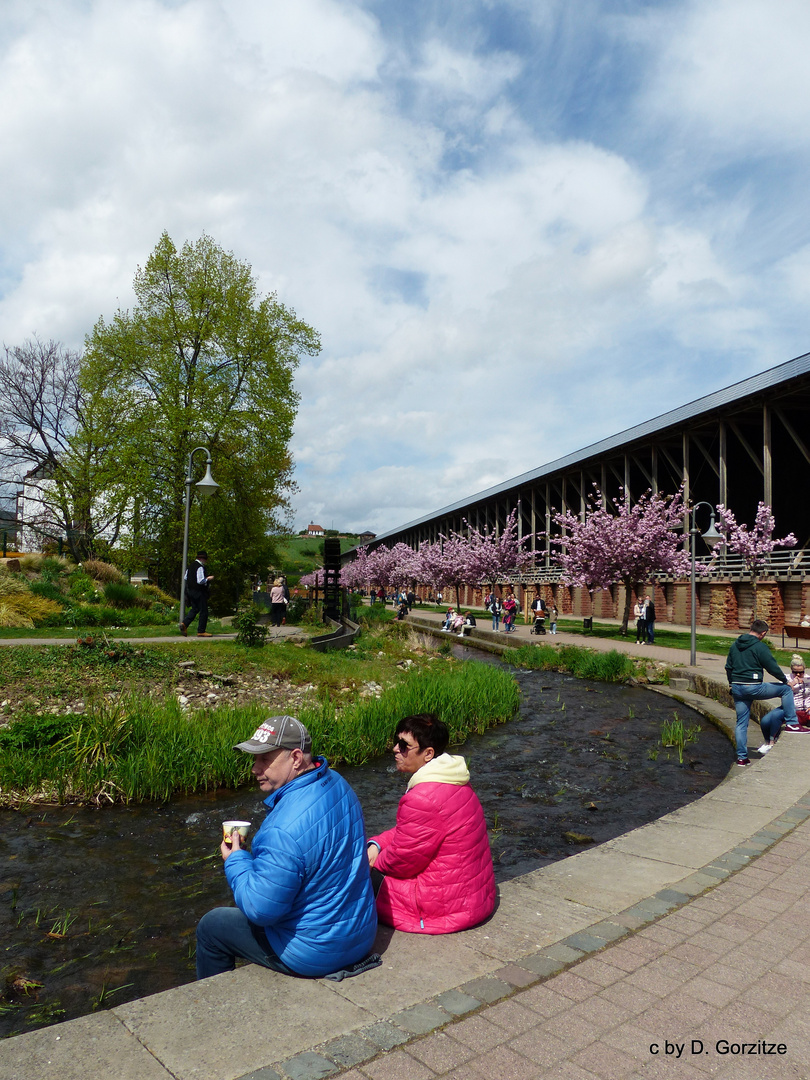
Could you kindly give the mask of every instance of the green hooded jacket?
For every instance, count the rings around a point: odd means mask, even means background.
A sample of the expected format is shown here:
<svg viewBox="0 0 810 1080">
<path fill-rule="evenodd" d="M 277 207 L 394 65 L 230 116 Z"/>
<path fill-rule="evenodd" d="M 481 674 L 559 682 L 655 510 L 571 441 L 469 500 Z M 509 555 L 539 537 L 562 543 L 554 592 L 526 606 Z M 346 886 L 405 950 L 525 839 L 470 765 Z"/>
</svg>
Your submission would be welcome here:
<svg viewBox="0 0 810 1080">
<path fill-rule="evenodd" d="M 781 683 L 786 683 L 787 679 L 767 646 L 755 635 L 748 633 L 737 638 L 730 648 L 725 666 L 729 684 L 734 682 L 751 683 L 763 683 L 763 667 Z"/>
</svg>

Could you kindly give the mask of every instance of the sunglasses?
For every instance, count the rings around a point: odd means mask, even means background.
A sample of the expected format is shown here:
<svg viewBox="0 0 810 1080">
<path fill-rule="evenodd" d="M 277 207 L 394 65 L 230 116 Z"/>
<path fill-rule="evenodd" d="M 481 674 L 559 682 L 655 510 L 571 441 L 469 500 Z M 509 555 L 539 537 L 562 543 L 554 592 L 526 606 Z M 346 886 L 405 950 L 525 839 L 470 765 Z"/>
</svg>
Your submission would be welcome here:
<svg viewBox="0 0 810 1080">
<path fill-rule="evenodd" d="M 419 749 L 418 745 L 416 746 L 412 746 L 403 739 L 401 738 L 395 740 L 395 746 L 403 755 L 407 755 L 409 751 Z"/>
</svg>

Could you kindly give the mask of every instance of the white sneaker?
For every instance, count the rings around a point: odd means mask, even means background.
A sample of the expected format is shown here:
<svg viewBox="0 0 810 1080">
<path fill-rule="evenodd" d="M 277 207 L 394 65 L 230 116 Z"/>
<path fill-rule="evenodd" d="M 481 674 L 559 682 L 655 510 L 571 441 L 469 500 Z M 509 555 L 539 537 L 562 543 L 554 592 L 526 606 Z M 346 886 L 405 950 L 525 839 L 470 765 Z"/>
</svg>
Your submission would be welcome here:
<svg viewBox="0 0 810 1080">
<path fill-rule="evenodd" d="M 757 752 L 761 755 L 766 755 L 772 748 L 773 744 L 769 743 L 761 745 Z"/>
</svg>

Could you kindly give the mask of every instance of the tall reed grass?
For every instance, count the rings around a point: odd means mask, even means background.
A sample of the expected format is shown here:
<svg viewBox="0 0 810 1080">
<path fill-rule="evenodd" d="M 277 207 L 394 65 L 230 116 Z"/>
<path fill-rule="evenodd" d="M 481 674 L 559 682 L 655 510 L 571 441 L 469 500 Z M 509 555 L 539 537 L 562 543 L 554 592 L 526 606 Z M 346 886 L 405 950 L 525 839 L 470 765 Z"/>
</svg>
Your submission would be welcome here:
<svg viewBox="0 0 810 1080">
<path fill-rule="evenodd" d="M 629 656 L 616 650 L 603 653 L 577 646 L 562 646 L 558 648 L 548 645 L 526 645 L 504 651 L 503 658 L 508 664 L 534 670 L 553 670 L 570 673 L 577 677 L 609 682 L 622 682 L 633 676 L 636 670 L 634 662 Z"/>
<path fill-rule="evenodd" d="M 51 745 L 32 747 L 30 739 L 12 741 L 13 724 L 0 748 L 0 806 L 19 806 L 34 801 L 101 803 L 107 801 L 166 801 L 174 795 L 239 786 L 249 779 L 251 760 L 232 747 L 249 736 L 266 716 L 267 709 L 258 705 L 187 713 L 171 698 L 162 703 L 134 694 L 111 705 L 100 702 L 81 717 L 61 718 L 56 727 L 62 737 Z M 315 752 L 325 754 L 331 763 L 359 764 L 389 749 L 397 721 L 409 713 L 435 711 L 449 726 L 453 743 L 461 743 L 468 735 L 509 719 L 517 710 L 519 691 L 514 679 L 504 670 L 470 661 L 462 666 L 412 674 L 377 698 L 359 699 L 338 711 L 330 697 L 298 714 L 312 733 Z"/>
</svg>

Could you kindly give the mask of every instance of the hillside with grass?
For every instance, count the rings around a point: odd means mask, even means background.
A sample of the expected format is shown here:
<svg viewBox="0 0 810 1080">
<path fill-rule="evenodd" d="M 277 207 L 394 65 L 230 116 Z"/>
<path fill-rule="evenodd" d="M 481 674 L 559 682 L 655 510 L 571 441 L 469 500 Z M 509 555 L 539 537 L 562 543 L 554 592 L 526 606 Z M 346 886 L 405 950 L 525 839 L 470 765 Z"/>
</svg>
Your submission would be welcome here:
<svg viewBox="0 0 810 1080">
<path fill-rule="evenodd" d="M 277 566 L 273 568 L 276 572 L 286 575 L 289 586 L 296 586 L 301 577 L 323 566 L 323 537 L 291 536 L 280 536 L 274 541 L 278 553 Z M 359 536 L 340 536 L 341 554 L 359 545 Z"/>
</svg>

